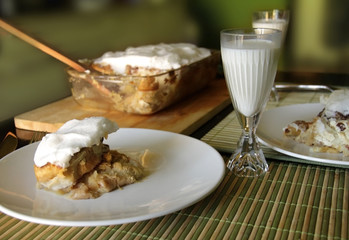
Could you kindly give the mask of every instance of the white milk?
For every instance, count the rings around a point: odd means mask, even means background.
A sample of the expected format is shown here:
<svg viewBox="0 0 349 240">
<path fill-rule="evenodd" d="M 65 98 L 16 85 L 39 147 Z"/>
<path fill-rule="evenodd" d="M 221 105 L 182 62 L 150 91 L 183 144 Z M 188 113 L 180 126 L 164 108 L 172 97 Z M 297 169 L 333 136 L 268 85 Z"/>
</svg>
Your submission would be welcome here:
<svg viewBox="0 0 349 240">
<path fill-rule="evenodd" d="M 261 28 L 276 29 L 282 31 L 282 39 L 284 39 L 287 31 L 288 22 L 284 19 L 259 19 L 253 21 L 253 28 Z"/>
<path fill-rule="evenodd" d="M 225 76 L 227 81 L 229 91 L 233 101 L 234 107 L 241 113 L 247 117 L 252 116 L 261 111 L 268 99 L 272 88 L 277 68 L 277 62 L 279 50 L 272 42 L 265 40 L 245 40 L 243 44 L 243 49 L 239 48 L 231 48 L 231 46 L 221 46 L 221 52 Z"/>
</svg>

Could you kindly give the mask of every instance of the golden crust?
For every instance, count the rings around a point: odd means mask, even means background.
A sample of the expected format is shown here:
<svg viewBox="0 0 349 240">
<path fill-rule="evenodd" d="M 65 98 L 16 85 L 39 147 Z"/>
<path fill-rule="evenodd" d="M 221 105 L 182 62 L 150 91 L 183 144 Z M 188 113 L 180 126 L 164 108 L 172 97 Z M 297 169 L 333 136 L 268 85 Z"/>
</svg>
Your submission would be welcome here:
<svg viewBox="0 0 349 240">
<path fill-rule="evenodd" d="M 70 164 L 68 168 L 63 168 L 49 163 L 42 167 L 38 167 L 34 164 L 34 171 L 37 181 L 38 187 L 43 188 L 54 191 L 59 191 L 68 192 L 73 185 L 85 174 L 89 172 L 95 168 L 102 160 L 103 146 L 104 144 L 95 145 L 90 148 L 84 148 L 73 156 L 70 161 Z"/>
<path fill-rule="evenodd" d="M 154 79 L 156 78 L 150 77 L 146 77 L 148 78 L 143 78 L 138 86 L 138 90 L 141 91 L 154 91 L 159 89 L 159 83 Z"/>
<path fill-rule="evenodd" d="M 92 62 L 91 67 L 94 69 L 99 72 L 103 74 L 110 75 L 115 75 L 115 73 L 111 67 L 110 65 L 103 66 L 99 64 L 93 63 Z"/>
<path fill-rule="evenodd" d="M 34 165 L 34 170 L 36 178 L 39 183 L 44 183 L 49 181 L 55 177 L 57 176 L 62 177 L 64 176 L 64 172 L 68 171 L 67 170 L 55 165 L 49 163 L 42 167 L 36 167 L 38 166 Z"/>
</svg>

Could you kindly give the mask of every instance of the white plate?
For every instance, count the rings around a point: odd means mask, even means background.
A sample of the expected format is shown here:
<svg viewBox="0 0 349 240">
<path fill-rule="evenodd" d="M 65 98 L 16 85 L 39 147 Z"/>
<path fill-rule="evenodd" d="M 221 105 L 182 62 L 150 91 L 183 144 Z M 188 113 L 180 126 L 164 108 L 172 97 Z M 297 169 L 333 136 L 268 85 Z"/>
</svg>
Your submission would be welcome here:
<svg viewBox="0 0 349 240">
<path fill-rule="evenodd" d="M 103 195 L 99 198 L 90 200 L 70 200 L 58 195 L 36 188 L 36 181 L 33 169 L 33 155 L 39 143 L 35 143 L 22 148 L 4 157 L 0 162 L 0 210 L 6 214 L 27 221 L 43 224 L 66 226 L 94 226 L 120 224 L 145 220 L 165 215 L 187 207 L 206 197 L 218 186 L 224 176 L 225 164 L 220 154 L 210 146 L 203 142 L 187 136 L 163 131 L 140 129 L 131 129 L 123 128 L 109 136 L 105 142 L 113 149 L 128 151 L 149 149 L 155 156 L 151 174 L 141 181 L 118 190 Z"/>
<path fill-rule="evenodd" d="M 256 133 L 259 139 L 262 143 L 279 152 L 290 156 L 299 158 L 314 162 L 319 162 L 329 164 L 344 165 L 349 166 L 349 162 L 347 158 L 343 161 L 343 154 L 321 153 L 312 152 L 310 147 L 304 144 L 298 143 L 294 140 L 288 139 L 283 136 L 283 128 L 288 124 L 296 120 L 311 120 L 322 110 L 324 106 L 318 103 L 316 104 L 299 104 L 280 107 L 265 111 L 262 116 Z"/>
</svg>

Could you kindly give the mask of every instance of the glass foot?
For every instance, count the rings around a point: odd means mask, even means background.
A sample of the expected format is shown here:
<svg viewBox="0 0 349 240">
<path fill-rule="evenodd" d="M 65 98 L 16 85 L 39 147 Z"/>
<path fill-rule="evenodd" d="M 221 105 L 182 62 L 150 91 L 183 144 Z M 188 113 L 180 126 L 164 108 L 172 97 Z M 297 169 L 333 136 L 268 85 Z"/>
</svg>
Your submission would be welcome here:
<svg viewBox="0 0 349 240">
<path fill-rule="evenodd" d="M 232 171 L 236 176 L 243 177 L 256 177 L 260 176 L 264 174 L 268 171 L 268 165 L 266 161 L 263 153 L 262 150 L 247 152 L 242 152 L 238 149 L 231 157 L 227 165 L 228 169 Z"/>
</svg>

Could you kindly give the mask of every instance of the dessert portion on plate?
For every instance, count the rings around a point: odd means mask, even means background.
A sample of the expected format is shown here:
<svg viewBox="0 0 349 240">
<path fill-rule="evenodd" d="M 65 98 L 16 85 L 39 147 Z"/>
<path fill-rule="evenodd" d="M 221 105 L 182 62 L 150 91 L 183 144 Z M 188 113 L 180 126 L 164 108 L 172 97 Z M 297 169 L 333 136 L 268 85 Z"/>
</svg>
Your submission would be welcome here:
<svg viewBox="0 0 349 240">
<path fill-rule="evenodd" d="M 108 145 L 103 143 L 103 139 L 107 138 L 108 134 L 117 131 L 118 127 L 116 123 L 109 120 L 103 117 L 92 117 L 81 120 L 76 119 L 66 122 L 56 133 L 47 134 L 39 144 L 34 157 L 34 171 L 37 181 L 37 187 L 39 188 L 66 195 L 70 198 L 75 199 L 83 199 L 96 198 L 105 193 L 121 187 L 135 182 L 143 177 L 144 171 L 140 159 L 134 159 L 115 150 L 110 150 Z"/>
<path fill-rule="evenodd" d="M 320 103 L 324 104 L 324 109 L 310 121 L 301 120 L 297 120 L 287 125 L 283 130 L 285 136 L 298 142 L 303 143 L 311 147 L 314 152 L 341 153 L 345 156 L 349 156 L 349 90 L 336 90 L 326 97 L 322 96 L 320 99 Z"/>
<path fill-rule="evenodd" d="M 115 110 L 129 113 L 142 114 L 152 114 L 159 111 L 172 104 L 204 88 L 212 80 L 216 77 L 218 63 L 220 62 L 220 56 L 219 51 L 215 51 L 204 48 L 201 48 L 189 43 L 171 43 L 169 44 L 162 43 L 154 45 L 148 45 L 136 47 L 129 47 L 123 51 L 111 52 L 107 52 L 100 57 L 95 59 L 82 61 L 82 62 L 97 71 L 81 72 L 72 69 L 68 69 L 69 79 L 73 97 L 81 106 L 110 110 Z M 91 81 L 98 84 L 92 87 Z"/>
</svg>

